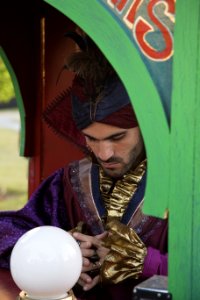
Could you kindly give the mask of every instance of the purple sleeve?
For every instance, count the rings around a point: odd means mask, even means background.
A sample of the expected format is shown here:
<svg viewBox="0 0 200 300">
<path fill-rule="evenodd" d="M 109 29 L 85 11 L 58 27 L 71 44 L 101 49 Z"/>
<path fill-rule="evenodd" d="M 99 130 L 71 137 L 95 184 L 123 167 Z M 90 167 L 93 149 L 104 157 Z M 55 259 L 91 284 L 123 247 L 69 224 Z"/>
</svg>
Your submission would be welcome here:
<svg viewBox="0 0 200 300">
<path fill-rule="evenodd" d="M 166 254 L 161 254 L 160 251 L 151 247 L 148 247 L 147 250 L 147 255 L 145 258 L 143 271 L 142 275 L 145 277 L 150 277 L 157 274 L 158 275 L 165 275 L 166 277 L 168 270 L 168 255 Z"/>
<path fill-rule="evenodd" d="M 42 183 L 39 187 L 33 194 L 30 199 L 25 206 L 21 209 L 17 211 L 4 211 L 0 212 L 0 267 L 9 268 L 9 259 L 12 248 L 19 238 L 21 236 L 27 231 L 35 227 L 45 225 L 50 225 L 60 227 L 67 230 L 66 211 L 63 190 L 63 169 L 60 169 L 45 180 Z"/>
</svg>

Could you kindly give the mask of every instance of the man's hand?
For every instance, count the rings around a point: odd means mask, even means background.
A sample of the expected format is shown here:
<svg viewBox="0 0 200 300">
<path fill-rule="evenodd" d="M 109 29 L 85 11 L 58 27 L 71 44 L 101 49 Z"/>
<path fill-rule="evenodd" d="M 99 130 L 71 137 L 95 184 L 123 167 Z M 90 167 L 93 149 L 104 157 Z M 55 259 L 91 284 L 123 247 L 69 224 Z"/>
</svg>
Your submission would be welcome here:
<svg viewBox="0 0 200 300">
<path fill-rule="evenodd" d="M 100 277 L 97 273 L 97 275 L 93 277 L 92 274 L 96 274 L 94 272 L 99 269 L 105 257 L 109 251 L 110 250 L 104 247 L 103 248 L 103 244 L 102 240 L 107 236 L 107 232 L 94 236 L 91 236 L 83 234 L 78 232 L 74 232 L 73 237 L 79 242 L 81 251 L 82 253 L 83 261 L 82 270 L 78 283 L 82 286 L 85 291 L 89 290 L 95 286 L 99 281 Z M 93 261 L 94 256 L 98 256 L 96 257 L 100 259 L 96 261 Z"/>
</svg>

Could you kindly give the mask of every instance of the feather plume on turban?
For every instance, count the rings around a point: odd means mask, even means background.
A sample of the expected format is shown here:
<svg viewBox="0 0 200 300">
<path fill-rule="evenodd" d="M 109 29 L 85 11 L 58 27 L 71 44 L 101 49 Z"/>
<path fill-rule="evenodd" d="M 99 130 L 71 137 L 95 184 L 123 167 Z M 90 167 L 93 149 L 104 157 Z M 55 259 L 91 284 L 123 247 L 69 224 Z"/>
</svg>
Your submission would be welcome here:
<svg viewBox="0 0 200 300">
<path fill-rule="evenodd" d="M 91 39 L 74 32 L 70 32 L 65 35 L 71 38 L 80 46 L 80 51 L 76 52 L 69 58 L 68 63 L 63 67 L 73 71 L 76 74 L 71 87 L 66 91 L 57 97 L 47 108 L 43 114 L 43 118 L 47 123 L 56 133 L 65 138 L 69 139 L 76 144 L 85 148 L 85 140 L 80 131 L 94 122 L 100 122 L 122 128 L 130 128 L 139 126 L 127 92 L 118 76 L 110 64 Z"/>
</svg>

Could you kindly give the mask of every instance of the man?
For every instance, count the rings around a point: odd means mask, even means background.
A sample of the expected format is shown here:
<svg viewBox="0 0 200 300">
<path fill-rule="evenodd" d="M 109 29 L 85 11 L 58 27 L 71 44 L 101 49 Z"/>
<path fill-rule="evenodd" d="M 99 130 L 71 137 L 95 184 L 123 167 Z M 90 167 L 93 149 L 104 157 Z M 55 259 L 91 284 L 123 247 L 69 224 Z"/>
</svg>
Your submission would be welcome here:
<svg viewBox="0 0 200 300">
<path fill-rule="evenodd" d="M 83 159 L 58 170 L 44 181 L 32 196 L 25 207 L 16 212 L 1 212 L 0 217 L 1 234 L 0 239 L 0 266 L 9 268 L 9 256 L 13 246 L 22 234 L 36 226 L 49 225 L 61 227 L 72 234 L 79 244 L 83 257 L 82 273 L 77 284 L 74 288 L 75 293 L 79 299 L 131 299 L 134 285 L 154 274 L 167 274 L 167 221 L 144 215 L 141 210 L 144 199 L 146 172 L 146 160 L 144 144 L 137 120 L 131 105 L 129 97 L 122 83 L 114 71 L 103 57 L 96 54 L 93 47 L 91 53 L 76 53 L 68 65 L 77 74 L 70 89 L 55 100 L 53 104 L 45 111 L 44 116 L 47 123 L 59 134 L 79 145 L 88 155 Z"/>
</svg>

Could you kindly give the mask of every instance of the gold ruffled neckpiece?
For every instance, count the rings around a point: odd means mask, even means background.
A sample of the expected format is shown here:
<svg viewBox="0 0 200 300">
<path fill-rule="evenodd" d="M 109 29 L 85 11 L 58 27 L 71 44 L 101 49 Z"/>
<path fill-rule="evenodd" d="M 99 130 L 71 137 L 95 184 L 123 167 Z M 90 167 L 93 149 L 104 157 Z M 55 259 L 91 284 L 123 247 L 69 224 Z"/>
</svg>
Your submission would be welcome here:
<svg viewBox="0 0 200 300">
<path fill-rule="evenodd" d="M 128 171 L 122 178 L 114 182 L 112 178 L 105 174 L 101 167 L 99 172 L 100 176 L 100 189 L 102 197 L 104 201 L 107 214 L 106 218 L 114 218 L 121 219 L 125 211 L 130 200 L 136 191 L 138 184 L 142 178 L 146 169 L 147 160 L 145 159 L 133 170 Z"/>
</svg>

